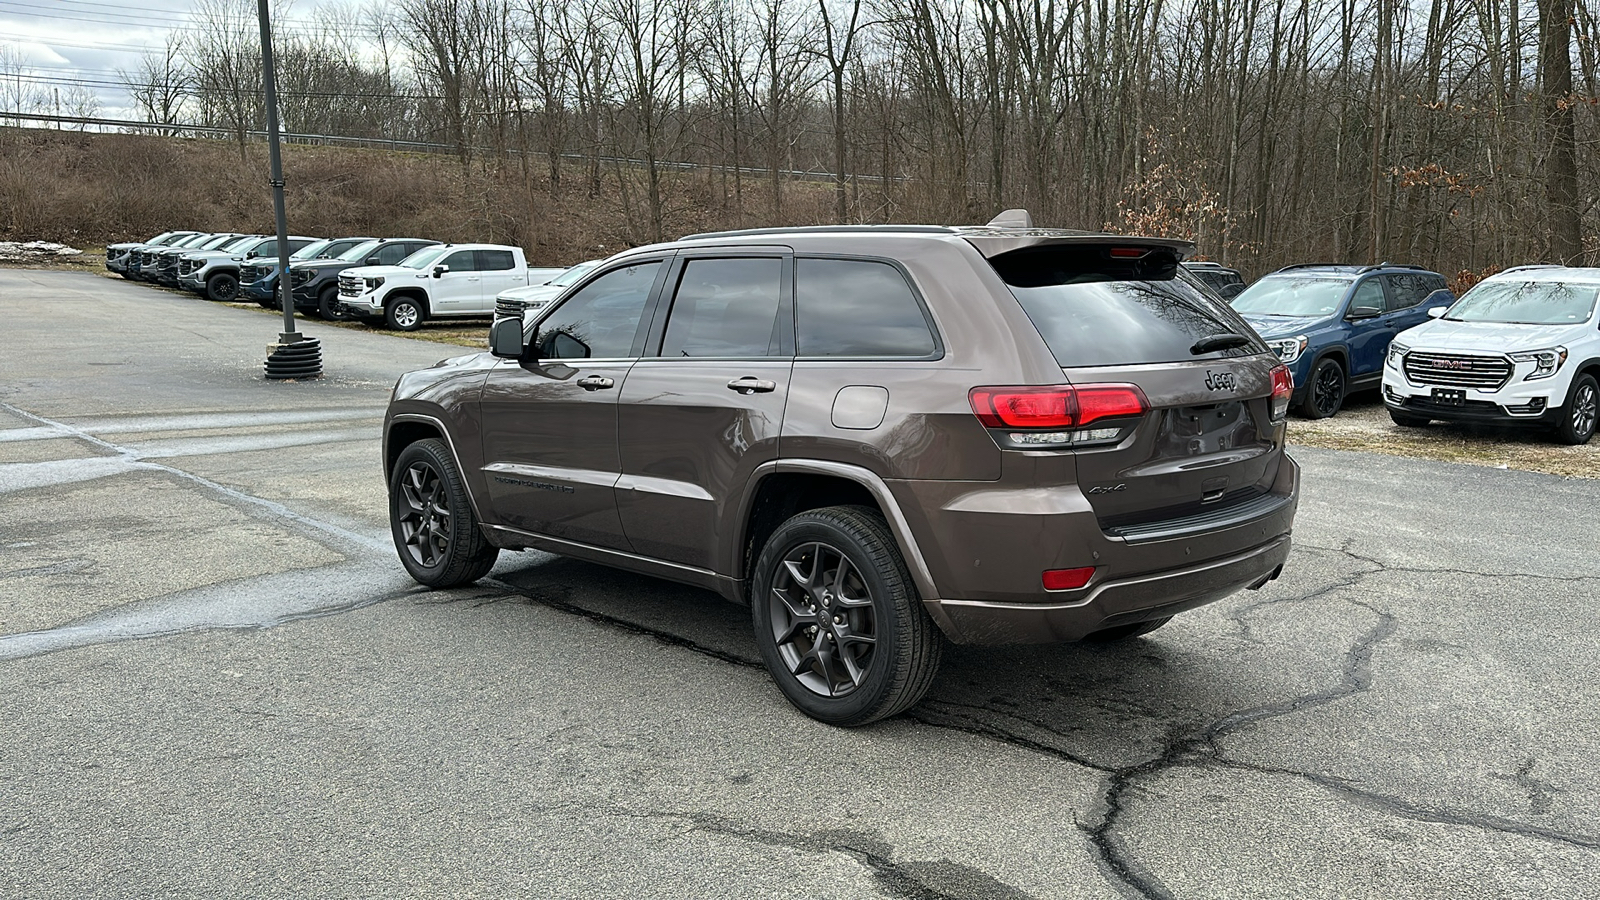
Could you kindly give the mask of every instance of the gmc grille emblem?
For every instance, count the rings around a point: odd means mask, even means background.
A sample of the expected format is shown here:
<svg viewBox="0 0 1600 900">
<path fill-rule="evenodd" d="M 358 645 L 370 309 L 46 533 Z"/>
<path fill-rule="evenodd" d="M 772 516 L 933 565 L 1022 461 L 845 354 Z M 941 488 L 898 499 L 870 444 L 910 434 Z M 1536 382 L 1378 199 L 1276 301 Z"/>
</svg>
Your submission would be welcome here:
<svg viewBox="0 0 1600 900">
<path fill-rule="evenodd" d="M 1462 370 L 1471 368 L 1471 363 L 1464 360 L 1441 359 L 1434 361 L 1433 365 L 1442 368 Z"/>
<path fill-rule="evenodd" d="M 1208 370 L 1204 382 L 1207 388 L 1214 391 L 1219 390 L 1235 390 L 1237 386 L 1237 380 L 1235 374 L 1228 372 L 1219 372 L 1215 373 Z"/>
</svg>

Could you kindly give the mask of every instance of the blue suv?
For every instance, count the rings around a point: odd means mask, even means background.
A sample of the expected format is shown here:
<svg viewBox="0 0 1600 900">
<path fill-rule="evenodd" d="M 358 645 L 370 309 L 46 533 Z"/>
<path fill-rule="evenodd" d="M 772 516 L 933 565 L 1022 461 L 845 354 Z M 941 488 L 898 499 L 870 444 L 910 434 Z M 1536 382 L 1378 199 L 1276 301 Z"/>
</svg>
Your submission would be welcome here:
<svg viewBox="0 0 1600 900">
<path fill-rule="evenodd" d="M 1384 264 L 1376 266 L 1309 264 L 1289 266 L 1260 279 L 1230 301 L 1233 307 L 1256 329 L 1293 373 L 1295 388 L 1292 404 L 1307 418 L 1318 419 L 1336 415 L 1350 390 L 1379 386 L 1389 345 L 1396 333 L 1429 320 L 1429 309 L 1449 306 L 1456 300 L 1441 275 L 1418 267 Z"/>
</svg>

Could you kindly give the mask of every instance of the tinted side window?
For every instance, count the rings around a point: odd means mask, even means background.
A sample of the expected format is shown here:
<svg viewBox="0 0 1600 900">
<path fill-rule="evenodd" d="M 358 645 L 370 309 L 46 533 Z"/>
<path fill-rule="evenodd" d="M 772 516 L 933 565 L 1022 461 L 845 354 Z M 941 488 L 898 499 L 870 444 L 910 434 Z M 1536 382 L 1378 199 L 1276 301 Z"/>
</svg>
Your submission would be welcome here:
<svg viewBox="0 0 1600 900">
<path fill-rule="evenodd" d="M 925 315 L 904 275 L 892 265 L 874 261 L 806 258 L 796 260 L 797 355 L 804 357 L 926 357 L 935 352 L 936 344 Z"/>
<path fill-rule="evenodd" d="M 447 266 L 452 273 L 476 271 L 475 251 L 467 250 L 452 253 L 438 263 Z"/>
<path fill-rule="evenodd" d="M 1398 274 L 1384 276 L 1388 282 L 1389 294 L 1389 310 L 1410 309 L 1423 301 L 1430 290 L 1421 275 Z"/>
<path fill-rule="evenodd" d="M 500 271 L 513 269 L 515 265 L 515 257 L 511 251 L 497 250 L 476 250 L 477 260 L 477 267 L 479 271 Z"/>
<path fill-rule="evenodd" d="M 538 356 L 544 359 L 627 358 L 632 356 L 644 310 L 661 263 L 653 261 L 609 271 L 581 288 L 541 321 L 538 336 Z"/>
<path fill-rule="evenodd" d="M 289 250 L 291 254 L 315 242 L 310 240 L 298 239 L 291 239 L 288 244 Z M 270 255 L 276 255 L 275 249 Z"/>
<path fill-rule="evenodd" d="M 780 345 L 778 319 L 781 297 L 782 260 L 777 258 L 690 259 L 684 266 L 671 309 L 660 355 L 664 357 L 760 357 L 778 354 Z"/>
<path fill-rule="evenodd" d="M 246 255 L 252 253 L 258 256 L 266 257 L 271 256 L 276 256 L 277 252 L 277 241 L 273 239 L 258 244 L 246 251 Z"/>
<path fill-rule="evenodd" d="M 410 245 L 392 244 L 385 244 L 378 249 L 376 253 L 379 259 L 379 265 L 393 265 L 397 264 L 411 254 L 416 248 Z"/>
</svg>

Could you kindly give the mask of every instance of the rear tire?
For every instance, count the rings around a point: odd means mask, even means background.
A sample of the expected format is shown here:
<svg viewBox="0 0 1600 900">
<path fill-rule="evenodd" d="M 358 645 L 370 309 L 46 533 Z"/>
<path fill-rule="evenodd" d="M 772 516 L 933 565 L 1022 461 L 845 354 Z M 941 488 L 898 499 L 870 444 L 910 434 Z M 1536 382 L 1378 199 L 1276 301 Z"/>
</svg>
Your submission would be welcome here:
<svg viewBox="0 0 1600 900">
<path fill-rule="evenodd" d="M 895 715 L 918 703 L 933 683 L 943 650 L 942 637 L 924 609 L 897 546 L 883 519 L 872 509 L 856 506 L 837 506 L 803 512 L 782 523 L 760 551 L 754 570 L 751 603 L 756 643 L 776 686 L 796 708 L 818 721 L 839 726 L 860 726 Z"/>
<path fill-rule="evenodd" d="M 1406 428 L 1423 428 L 1430 424 L 1431 418 L 1413 415 L 1397 411 L 1391 408 L 1388 413 L 1395 425 Z"/>
<path fill-rule="evenodd" d="M 1118 642 L 1150 633 L 1170 622 L 1172 617 L 1166 617 L 1112 627 L 1091 633 L 1083 638 L 1083 642 L 1101 644 Z"/>
<path fill-rule="evenodd" d="M 1312 369 L 1300 410 L 1304 417 L 1315 420 L 1333 416 L 1339 411 L 1347 393 L 1347 382 L 1344 368 L 1336 358 L 1326 357 L 1317 362 Z"/>
<path fill-rule="evenodd" d="M 405 296 L 390 301 L 386 306 L 384 320 L 391 329 L 409 332 L 417 330 L 426 319 L 427 313 L 423 303 L 410 296 Z"/>
<path fill-rule="evenodd" d="M 206 282 L 204 294 L 207 299 L 217 302 L 230 302 L 238 298 L 239 284 L 237 277 L 225 272 L 211 276 Z"/>
<path fill-rule="evenodd" d="M 448 447 L 439 439 L 424 439 L 407 446 L 396 461 L 389 483 L 391 532 L 401 562 L 415 580 L 432 588 L 456 588 L 476 581 L 491 571 L 500 550 L 488 542 L 475 516 L 462 476 Z"/>
<path fill-rule="evenodd" d="M 1595 434 L 1597 421 L 1600 417 L 1600 385 L 1592 374 L 1582 374 L 1575 379 L 1561 413 L 1561 419 L 1555 430 L 1555 437 L 1564 444 L 1579 445 L 1588 443 Z"/>
</svg>

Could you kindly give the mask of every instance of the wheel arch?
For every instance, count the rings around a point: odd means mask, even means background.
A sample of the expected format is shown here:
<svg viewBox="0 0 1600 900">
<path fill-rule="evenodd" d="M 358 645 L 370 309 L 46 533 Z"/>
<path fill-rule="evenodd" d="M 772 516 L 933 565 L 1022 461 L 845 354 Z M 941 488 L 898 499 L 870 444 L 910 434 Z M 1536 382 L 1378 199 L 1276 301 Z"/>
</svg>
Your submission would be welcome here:
<svg viewBox="0 0 1600 900">
<path fill-rule="evenodd" d="M 768 538 L 789 517 L 808 510 L 837 505 L 864 505 L 877 511 L 886 521 L 922 600 L 937 599 L 938 593 L 915 536 L 886 483 L 877 475 L 864 467 L 824 460 L 777 460 L 763 464 L 753 475 L 737 509 L 737 518 L 726 532 L 738 536 L 724 548 L 724 566 L 738 580 L 748 584 L 751 565 Z"/>
<path fill-rule="evenodd" d="M 386 490 L 393 475 L 395 463 L 407 447 L 421 440 L 438 439 L 444 442 L 462 475 L 463 485 L 474 513 L 480 523 L 485 523 L 482 509 L 473 490 L 473 481 L 463 463 L 461 455 L 442 420 L 433 416 L 412 412 L 393 414 L 386 423 L 383 436 L 382 449 L 383 476 Z"/>
<path fill-rule="evenodd" d="M 420 302 L 425 315 L 431 315 L 431 307 L 426 291 L 420 288 L 407 286 L 395 289 L 386 294 L 384 300 L 384 307 L 386 311 L 391 304 L 400 299 L 409 297 Z"/>
</svg>

